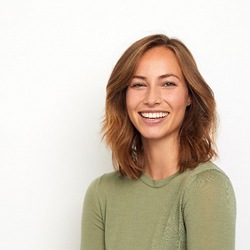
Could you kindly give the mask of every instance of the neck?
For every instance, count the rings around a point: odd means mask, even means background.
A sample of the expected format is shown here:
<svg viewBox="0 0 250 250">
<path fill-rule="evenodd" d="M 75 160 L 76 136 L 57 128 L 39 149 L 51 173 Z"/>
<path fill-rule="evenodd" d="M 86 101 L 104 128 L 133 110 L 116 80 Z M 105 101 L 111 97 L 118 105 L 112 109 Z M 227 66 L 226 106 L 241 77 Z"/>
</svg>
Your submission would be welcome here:
<svg viewBox="0 0 250 250">
<path fill-rule="evenodd" d="M 179 147 L 178 140 L 167 140 L 169 141 L 164 140 L 158 141 L 160 140 L 150 140 L 142 139 L 144 151 L 145 159 L 145 173 L 155 180 L 167 178 L 167 177 L 172 175 L 177 172 L 178 172 L 179 168 L 179 163 L 178 159 L 179 153 Z"/>
</svg>

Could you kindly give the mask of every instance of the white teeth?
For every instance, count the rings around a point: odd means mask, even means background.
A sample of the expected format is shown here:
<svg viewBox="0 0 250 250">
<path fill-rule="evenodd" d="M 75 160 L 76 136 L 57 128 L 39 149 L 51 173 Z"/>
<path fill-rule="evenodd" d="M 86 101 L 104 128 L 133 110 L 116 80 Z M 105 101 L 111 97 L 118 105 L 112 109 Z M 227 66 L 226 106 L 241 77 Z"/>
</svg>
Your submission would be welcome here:
<svg viewBox="0 0 250 250">
<path fill-rule="evenodd" d="M 151 119 L 162 118 L 168 115 L 168 112 L 158 112 L 154 113 L 150 112 L 151 113 L 145 112 L 143 112 L 141 113 L 142 117 Z"/>
</svg>

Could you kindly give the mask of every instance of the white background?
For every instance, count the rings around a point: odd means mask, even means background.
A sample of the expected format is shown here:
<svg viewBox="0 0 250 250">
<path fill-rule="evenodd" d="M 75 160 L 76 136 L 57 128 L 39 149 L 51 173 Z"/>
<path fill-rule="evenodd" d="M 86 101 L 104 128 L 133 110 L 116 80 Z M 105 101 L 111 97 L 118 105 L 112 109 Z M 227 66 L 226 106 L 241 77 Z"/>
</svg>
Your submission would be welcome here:
<svg viewBox="0 0 250 250">
<path fill-rule="evenodd" d="M 0 0 L 0 250 L 70 250 L 79 249 L 82 202 L 87 186 L 95 177 L 112 170 L 110 154 L 101 141 L 100 128 L 104 109 L 105 87 L 113 66 L 126 48 L 137 39 L 153 33 L 162 33 L 181 39 L 190 49 L 195 57 L 202 74 L 215 92 L 220 118 L 220 129 L 218 137 L 218 145 L 220 157 L 216 162 L 229 176 L 234 186 L 238 204 L 236 249 L 247 249 L 250 245 L 250 204 L 249 200 L 250 184 L 250 97 L 250 14 L 250 2 L 246 0 L 223 0 L 155 1 L 151 0 L 129 1 L 63 0 Z"/>
</svg>

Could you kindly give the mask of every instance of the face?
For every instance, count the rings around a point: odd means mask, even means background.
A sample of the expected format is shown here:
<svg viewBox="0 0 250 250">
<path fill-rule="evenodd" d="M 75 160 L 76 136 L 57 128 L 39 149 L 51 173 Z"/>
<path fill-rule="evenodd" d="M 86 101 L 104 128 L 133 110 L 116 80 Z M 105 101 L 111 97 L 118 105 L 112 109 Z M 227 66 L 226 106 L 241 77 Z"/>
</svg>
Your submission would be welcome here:
<svg viewBox="0 0 250 250">
<path fill-rule="evenodd" d="M 187 107 L 191 102 L 186 84 L 182 72 L 175 55 L 172 51 L 164 47 L 155 47 L 145 52 L 139 61 L 134 73 L 132 80 L 129 82 L 126 94 L 126 104 L 129 117 L 134 126 L 140 133 L 144 140 L 157 140 L 173 138 L 178 138 L 179 132 L 185 113 Z"/>
</svg>

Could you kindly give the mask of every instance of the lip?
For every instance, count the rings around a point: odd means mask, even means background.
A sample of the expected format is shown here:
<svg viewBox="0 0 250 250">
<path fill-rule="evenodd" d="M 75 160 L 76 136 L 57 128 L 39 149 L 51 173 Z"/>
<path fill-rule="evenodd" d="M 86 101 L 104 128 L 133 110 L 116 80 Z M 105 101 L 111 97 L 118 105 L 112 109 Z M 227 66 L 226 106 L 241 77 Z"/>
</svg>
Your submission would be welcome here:
<svg viewBox="0 0 250 250">
<path fill-rule="evenodd" d="M 153 124 L 157 124 L 163 121 L 167 118 L 170 113 L 171 112 L 166 111 L 154 110 L 155 111 L 149 110 L 151 111 L 146 110 L 148 111 L 142 111 L 138 112 L 140 116 L 144 122 L 150 125 Z"/>
<path fill-rule="evenodd" d="M 147 119 L 151 119 L 151 120 L 164 118 L 168 116 L 169 114 L 169 112 L 167 111 L 153 110 L 155 111 L 150 110 L 150 111 L 145 110 L 147 111 L 142 111 L 138 112 L 141 117 Z"/>
</svg>

